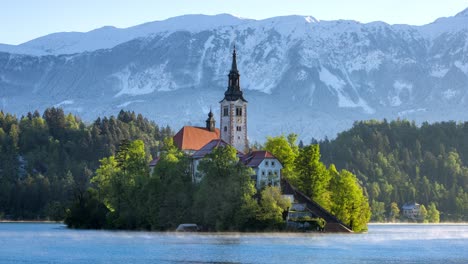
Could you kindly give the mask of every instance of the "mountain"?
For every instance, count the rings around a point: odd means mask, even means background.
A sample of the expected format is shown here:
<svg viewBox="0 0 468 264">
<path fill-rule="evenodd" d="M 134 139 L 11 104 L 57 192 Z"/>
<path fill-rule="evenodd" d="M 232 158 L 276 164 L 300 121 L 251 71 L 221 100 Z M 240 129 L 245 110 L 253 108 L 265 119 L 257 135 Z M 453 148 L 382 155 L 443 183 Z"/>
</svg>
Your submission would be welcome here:
<svg viewBox="0 0 468 264">
<path fill-rule="evenodd" d="M 275 17 L 263 20 L 244 19 L 224 14 L 215 16 L 194 15 L 182 16 L 123 29 L 105 27 L 85 33 L 58 33 L 45 36 L 17 46 L 0 45 L 0 109 L 20 114 L 52 106 L 59 106 L 90 120 L 100 115 L 116 114 L 121 108 L 135 110 L 162 124 L 169 124 L 176 129 L 184 124 L 203 125 L 210 107 L 219 113 L 219 103 L 227 86 L 227 74 L 230 68 L 232 47 L 236 45 L 242 87 L 249 104 L 248 112 L 249 136 L 252 141 L 263 141 L 266 135 L 295 132 L 305 139 L 327 137 L 334 137 L 336 133 L 350 127 L 355 120 L 405 118 L 418 121 L 468 120 L 468 9 L 452 17 L 438 19 L 425 26 L 391 25 L 382 22 L 362 23 L 347 20 L 321 21 L 309 16 L 293 16 Z"/>
</svg>

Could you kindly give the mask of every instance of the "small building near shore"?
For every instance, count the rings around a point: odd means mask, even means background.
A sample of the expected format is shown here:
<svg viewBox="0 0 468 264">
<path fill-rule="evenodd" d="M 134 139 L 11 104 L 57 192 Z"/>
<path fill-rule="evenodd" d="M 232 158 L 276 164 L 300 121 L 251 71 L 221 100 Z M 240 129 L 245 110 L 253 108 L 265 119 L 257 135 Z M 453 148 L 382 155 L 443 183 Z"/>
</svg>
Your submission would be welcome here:
<svg viewBox="0 0 468 264">
<path fill-rule="evenodd" d="M 403 216 L 407 217 L 408 219 L 417 220 L 420 218 L 420 204 L 413 202 L 411 203 L 405 203 L 402 207 L 401 209 Z"/>
</svg>

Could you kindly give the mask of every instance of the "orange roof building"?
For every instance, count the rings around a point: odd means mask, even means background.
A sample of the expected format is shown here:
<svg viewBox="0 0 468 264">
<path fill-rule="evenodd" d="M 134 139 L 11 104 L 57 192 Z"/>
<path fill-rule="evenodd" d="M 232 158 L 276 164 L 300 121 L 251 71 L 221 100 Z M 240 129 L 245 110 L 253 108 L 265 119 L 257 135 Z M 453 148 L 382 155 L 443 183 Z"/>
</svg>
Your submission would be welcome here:
<svg viewBox="0 0 468 264">
<path fill-rule="evenodd" d="M 213 140 L 220 138 L 220 130 L 217 128 L 215 128 L 215 122 L 213 117 L 213 113 L 211 111 L 208 115 L 208 119 L 206 121 L 206 127 L 184 126 L 173 138 L 174 144 L 181 150 L 187 153 L 191 154 L 199 150 L 204 146 Z"/>
</svg>

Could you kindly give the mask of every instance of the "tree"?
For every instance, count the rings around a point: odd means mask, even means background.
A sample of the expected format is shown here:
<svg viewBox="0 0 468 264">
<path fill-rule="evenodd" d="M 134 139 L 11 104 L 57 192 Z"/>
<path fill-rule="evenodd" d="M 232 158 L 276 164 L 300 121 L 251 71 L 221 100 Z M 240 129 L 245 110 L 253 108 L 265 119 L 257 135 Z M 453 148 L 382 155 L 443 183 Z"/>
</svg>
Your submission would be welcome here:
<svg viewBox="0 0 468 264">
<path fill-rule="evenodd" d="M 285 222 L 283 218 L 283 213 L 291 207 L 291 203 L 290 200 L 282 196 L 280 188 L 272 186 L 268 186 L 261 192 L 260 207 L 257 214 L 257 220 L 261 222 L 263 228 L 276 230 L 284 227 Z"/>
<path fill-rule="evenodd" d="M 293 134 L 289 134 L 287 138 L 283 135 L 278 137 L 267 137 L 267 141 L 265 144 L 265 149 L 271 153 L 280 161 L 283 166 L 282 172 L 282 176 L 287 179 L 294 179 L 295 175 L 295 166 L 294 162 L 299 153 L 299 149 L 295 144 L 295 140 L 297 139 L 297 135 Z"/>
<path fill-rule="evenodd" d="M 385 205 L 383 202 L 379 202 L 374 200 L 372 200 L 371 204 L 372 220 L 375 221 L 380 222 L 384 222 L 385 220 Z"/>
<path fill-rule="evenodd" d="M 364 195 L 363 190 L 358 183 L 356 176 L 347 170 L 343 170 L 338 173 L 334 166 L 330 166 L 330 171 L 332 176 L 330 184 L 332 205 L 331 212 L 339 219 L 351 227 L 354 231 L 359 232 L 367 230 L 367 224 L 371 216 L 368 200 Z"/>
<path fill-rule="evenodd" d="M 330 194 L 328 190 L 330 179 L 330 174 L 325 165 L 320 160 L 320 150 L 319 145 L 310 145 L 301 149 L 294 163 L 295 168 L 295 172 L 297 175 L 295 179 L 290 182 L 294 185 L 326 209 L 330 209 Z"/>
<path fill-rule="evenodd" d="M 118 160 L 113 156 L 101 160 L 101 165 L 96 172 L 96 176 L 93 178 L 93 182 L 97 184 L 99 196 L 110 212 L 108 215 L 108 223 L 111 227 L 120 228 L 134 228 L 142 224 L 137 222 L 146 220 L 145 215 L 147 211 L 146 204 L 142 203 L 138 198 L 142 195 L 141 191 L 148 181 L 149 174 L 144 144 L 141 140 L 136 140 L 132 142 L 125 142 L 117 153 Z"/>
<path fill-rule="evenodd" d="M 427 210 L 424 205 L 420 205 L 419 216 L 418 215 L 419 219 L 417 219 L 425 223 L 429 222 L 427 220 L 427 212 L 428 214 Z"/>
<path fill-rule="evenodd" d="M 435 203 L 430 203 L 428 207 L 427 214 L 426 218 L 428 222 L 433 223 L 439 223 L 440 221 L 440 213 L 437 209 Z"/>
<path fill-rule="evenodd" d="M 400 217 L 400 210 L 396 202 L 392 202 L 390 206 L 390 210 L 389 221 L 394 222 Z"/>
<path fill-rule="evenodd" d="M 255 221 L 255 216 L 258 209 L 258 204 L 252 197 L 256 192 L 253 182 L 250 177 L 254 173 L 251 169 L 240 163 L 236 155 L 236 149 L 230 146 L 216 148 L 201 161 L 199 167 L 199 171 L 203 174 L 203 178 L 198 189 L 195 194 L 194 209 L 194 213 L 198 223 L 201 223 L 206 229 L 219 231 L 226 230 L 242 230 L 248 227 L 247 223 Z"/>
<path fill-rule="evenodd" d="M 190 222 L 192 218 L 191 212 L 193 197 L 193 187 L 190 168 L 190 160 L 183 152 L 176 148 L 173 144 L 172 138 L 166 138 L 164 141 L 164 146 L 159 160 L 154 170 L 153 177 L 159 181 L 159 190 L 158 211 L 157 215 L 160 229 L 172 229 L 183 223 Z"/>
</svg>

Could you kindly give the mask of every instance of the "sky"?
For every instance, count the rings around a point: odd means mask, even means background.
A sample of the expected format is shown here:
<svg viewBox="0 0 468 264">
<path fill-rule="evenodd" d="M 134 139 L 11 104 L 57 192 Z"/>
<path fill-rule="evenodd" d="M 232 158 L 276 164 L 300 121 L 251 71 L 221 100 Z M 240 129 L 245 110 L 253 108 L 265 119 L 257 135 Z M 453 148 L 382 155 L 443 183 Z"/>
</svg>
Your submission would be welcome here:
<svg viewBox="0 0 468 264">
<path fill-rule="evenodd" d="M 73 31 L 86 32 L 104 26 L 112 25 L 121 28 L 128 27 L 151 21 L 162 20 L 172 17 L 187 14 L 204 14 L 211 15 L 223 13 L 227 13 L 246 18 L 259 19 L 284 15 L 309 15 L 321 20 L 351 19 L 365 23 L 375 21 L 382 21 L 392 24 L 402 24 L 421 25 L 430 23 L 440 17 L 446 17 L 455 15 L 468 7 L 468 0 L 300 0 L 0 0 L 0 43 L 16 45 L 41 36 L 56 32 Z"/>
</svg>

